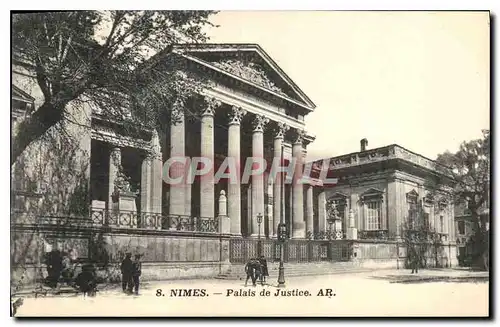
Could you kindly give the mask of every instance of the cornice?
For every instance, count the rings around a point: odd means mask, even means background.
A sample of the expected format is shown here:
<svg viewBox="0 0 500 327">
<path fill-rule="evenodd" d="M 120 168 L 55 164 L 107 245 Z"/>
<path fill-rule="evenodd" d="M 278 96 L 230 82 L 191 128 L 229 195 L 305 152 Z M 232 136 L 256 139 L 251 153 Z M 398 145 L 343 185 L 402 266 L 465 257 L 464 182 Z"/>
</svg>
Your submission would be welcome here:
<svg viewBox="0 0 500 327">
<path fill-rule="evenodd" d="M 423 171 L 427 171 L 453 179 L 452 174 L 450 169 L 436 162 L 425 157 L 412 152 L 398 145 L 394 144 L 389 146 L 358 152 L 352 153 L 327 159 L 330 161 L 330 170 L 335 170 L 350 167 L 360 166 L 376 162 L 380 162 L 392 160 L 400 160 L 404 162 L 409 163 L 417 167 Z"/>
<path fill-rule="evenodd" d="M 230 106 L 235 106 L 240 107 L 250 113 L 257 115 L 263 115 L 276 122 L 283 122 L 292 128 L 299 129 L 305 129 L 305 123 L 290 117 L 278 111 L 276 106 L 275 108 L 265 104 L 256 102 L 231 92 L 225 91 L 222 87 L 216 86 L 212 88 L 203 90 L 203 95 L 211 96 L 217 98 L 221 101 Z"/>
</svg>

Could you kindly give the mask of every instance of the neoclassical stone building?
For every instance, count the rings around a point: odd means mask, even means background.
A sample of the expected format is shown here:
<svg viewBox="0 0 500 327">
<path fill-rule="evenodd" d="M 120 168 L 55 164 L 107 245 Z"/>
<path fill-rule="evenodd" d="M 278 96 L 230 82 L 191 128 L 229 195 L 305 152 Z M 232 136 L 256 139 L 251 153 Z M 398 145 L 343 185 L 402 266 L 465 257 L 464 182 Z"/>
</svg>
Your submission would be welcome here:
<svg viewBox="0 0 500 327">
<path fill-rule="evenodd" d="M 358 257 L 374 259 L 381 258 L 392 261 L 405 259 L 405 251 L 402 247 L 405 229 L 409 221 L 421 219 L 424 224 L 429 226 L 429 230 L 438 234 L 441 246 L 440 261 L 443 266 L 457 265 L 457 254 L 455 236 L 453 190 L 454 181 L 447 167 L 441 166 L 436 162 L 395 144 L 379 148 L 367 149 L 368 140 L 364 139 L 360 141 L 360 151 L 327 159 L 329 163 L 329 177 L 339 179 L 336 185 L 315 188 L 316 198 L 327 206 L 336 208 L 338 219 L 334 221 L 332 227 L 342 231 L 343 236 L 349 239 L 357 239 Z M 319 221 L 319 226 L 327 225 L 328 221 Z M 321 161 L 313 163 L 313 167 L 320 167 Z"/>
<path fill-rule="evenodd" d="M 12 253 L 15 262 L 26 261 L 18 255 L 15 249 L 25 246 L 26 235 L 34 236 L 31 243 L 26 245 L 32 253 L 28 261 L 35 268 L 43 252 L 54 248 L 77 251 L 79 257 L 95 261 L 118 262 L 125 251 L 135 251 L 144 254 L 145 267 L 159 265 L 166 270 L 151 269 L 150 274 L 161 278 L 184 272 L 188 275 L 212 275 L 220 271 L 221 262 L 228 264 L 230 257 L 243 259 L 256 254 L 255 243 L 229 243 L 230 239 L 263 237 L 272 241 L 263 245 L 266 256 L 274 257 L 276 246 L 273 241 L 281 214 L 287 224 L 291 239 L 306 239 L 306 230 L 313 227 L 313 199 L 312 186 L 295 183 L 283 185 L 281 177 L 269 178 L 269 168 L 265 173 L 252 176 L 248 183 L 229 183 L 223 179 L 214 184 L 214 173 L 226 157 L 236 158 L 239 177 L 247 157 L 262 158 L 270 165 L 274 158 L 284 158 L 285 164 L 293 158 L 297 161 L 296 172 L 302 171 L 307 146 L 315 137 L 305 131 L 304 117 L 315 109 L 315 105 L 260 46 L 253 44 L 202 44 L 175 47 L 169 55 L 185 61 L 187 69 L 209 76 L 210 83 L 193 106 L 174 111 L 177 119 L 165 130 L 154 131 L 140 126 L 133 132 L 123 128 L 119 119 L 103 116 L 99 109 L 88 106 L 69 107 L 74 119 L 60 123 L 61 127 L 75 138 L 70 153 L 57 141 L 52 144 L 44 138 L 31 145 L 13 167 L 13 203 L 15 216 L 12 220 L 14 249 Z M 41 93 L 31 76 L 29 64 L 13 60 L 13 134 L 19 121 L 43 103 Z M 180 167 L 164 170 L 163 164 L 173 157 L 205 157 L 213 161 L 214 168 L 192 182 L 170 185 L 164 182 L 164 174 L 179 178 L 185 171 Z M 61 140 L 60 129 L 48 132 L 56 140 Z M 70 169 L 61 172 L 63 158 Z M 290 259 L 301 253 L 290 251 Z M 262 224 L 258 222 L 257 216 L 262 216 Z"/>
</svg>

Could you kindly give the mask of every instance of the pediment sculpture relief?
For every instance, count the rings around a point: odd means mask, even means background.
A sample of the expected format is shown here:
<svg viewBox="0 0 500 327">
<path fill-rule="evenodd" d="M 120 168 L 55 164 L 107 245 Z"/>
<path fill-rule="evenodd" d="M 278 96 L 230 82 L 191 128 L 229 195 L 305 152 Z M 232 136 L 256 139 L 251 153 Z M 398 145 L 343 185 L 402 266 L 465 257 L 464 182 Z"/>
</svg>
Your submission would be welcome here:
<svg viewBox="0 0 500 327">
<path fill-rule="evenodd" d="M 229 59 L 227 60 L 211 63 L 215 66 L 228 72 L 250 81 L 263 87 L 280 94 L 289 97 L 283 90 L 275 85 L 268 77 L 262 66 L 256 63 L 250 62 L 245 62 L 238 60 Z"/>
</svg>

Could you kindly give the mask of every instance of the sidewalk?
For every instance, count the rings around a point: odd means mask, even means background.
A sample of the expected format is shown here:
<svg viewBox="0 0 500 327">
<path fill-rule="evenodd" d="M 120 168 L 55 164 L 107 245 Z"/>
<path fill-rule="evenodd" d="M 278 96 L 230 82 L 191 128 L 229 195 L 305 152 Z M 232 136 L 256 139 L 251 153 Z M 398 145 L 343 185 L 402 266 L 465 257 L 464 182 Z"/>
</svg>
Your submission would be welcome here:
<svg viewBox="0 0 500 327">
<path fill-rule="evenodd" d="M 485 281 L 489 280 L 489 271 L 472 271 L 468 269 L 453 268 L 449 269 L 444 268 L 440 269 L 430 268 L 419 270 L 418 274 L 411 274 L 411 269 L 374 270 L 359 272 L 355 274 L 361 278 L 384 280 L 394 283 L 427 282 L 451 281 L 460 282 L 464 282 Z M 61 287 L 59 294 L 47 287 L 41 288 L 34 285 L 31 287 L 27 287 L 14 295 L 14 297 L 27 296 L 31 297 L 62 296 L 74 296 L 78 294 L 75 289 L 67 286 Z M 142 287 L 149 288 L 147 287 L 166 283 L 177 284 L 197 284 L 202 283 L 221 284 L 235 282 L 214 277 L 210 279 L 205 278 L 195 279 L 169 280 L 148 281 L 141 283 Z M 114 293 L 121 294 L 121 284 L 116 283 L 114 284 L 98 284 L 98 290 L 102 293 Z M 352 272 L 346 271 L 323 275 L 323 277 L 333 276 L 334 275 L 338 277 L 345 276 L 352 276 Z M 322 276 L 311 276 L 287 275 L 286 279 L 317 278 Z M 269 276 L 270 280 L 277 276 Z"/>
<path fill-rule="evenodd" d="M 433 282 L 484 282 L 489 281 L 489 271 L 473 271 L 466 268 L 465 269 L 459 268 L 429 268 L 427 269 L 419 269 L 418 273 L 411 274 L 411 269 L 389 270 L 384 270 L 374 271 L 371 277 L 375 279 L 387 280 L 392 283 Z"/>
</svg>

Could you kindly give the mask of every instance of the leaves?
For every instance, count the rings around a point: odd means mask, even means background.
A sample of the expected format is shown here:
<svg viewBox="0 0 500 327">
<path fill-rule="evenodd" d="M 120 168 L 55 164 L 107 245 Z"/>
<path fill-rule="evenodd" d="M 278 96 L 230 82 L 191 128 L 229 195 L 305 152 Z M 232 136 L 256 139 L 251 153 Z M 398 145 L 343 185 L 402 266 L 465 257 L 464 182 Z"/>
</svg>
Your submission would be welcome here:
<svg viewBox="0 0 500 327">
<path fill-rule="evenodd" d="M 204 26 L 212 26 L 208 19 L 215 12 L 207 11 L 76 11 L 72 12 L 50 12 L 14 14 L 12 30 L 13 52 L 16 60 L 32 70 L 44 97 L 43 111 L 21 123 L 20 131 L 25 135 L 14 135 L 12 164 L 30 143 L 64 118 L 67 105 L 71 102 L 90 105 L 99 110 L 102 115 L 114 117 L 124 121 L 125 126 L 147 123 L 153 127 L 164 124 L 168 112 L 177 99 L 186 99 L 199 92 L 203 84 L 203 77 L 189 72 L 180 75 L 178 71 L 187 71 L 186 63 L 179 58 L 169 58 L 173 44 L 189 42 L 194 43 L 205 42 L 208 38 L 203 31 Z"/>
</svg>

